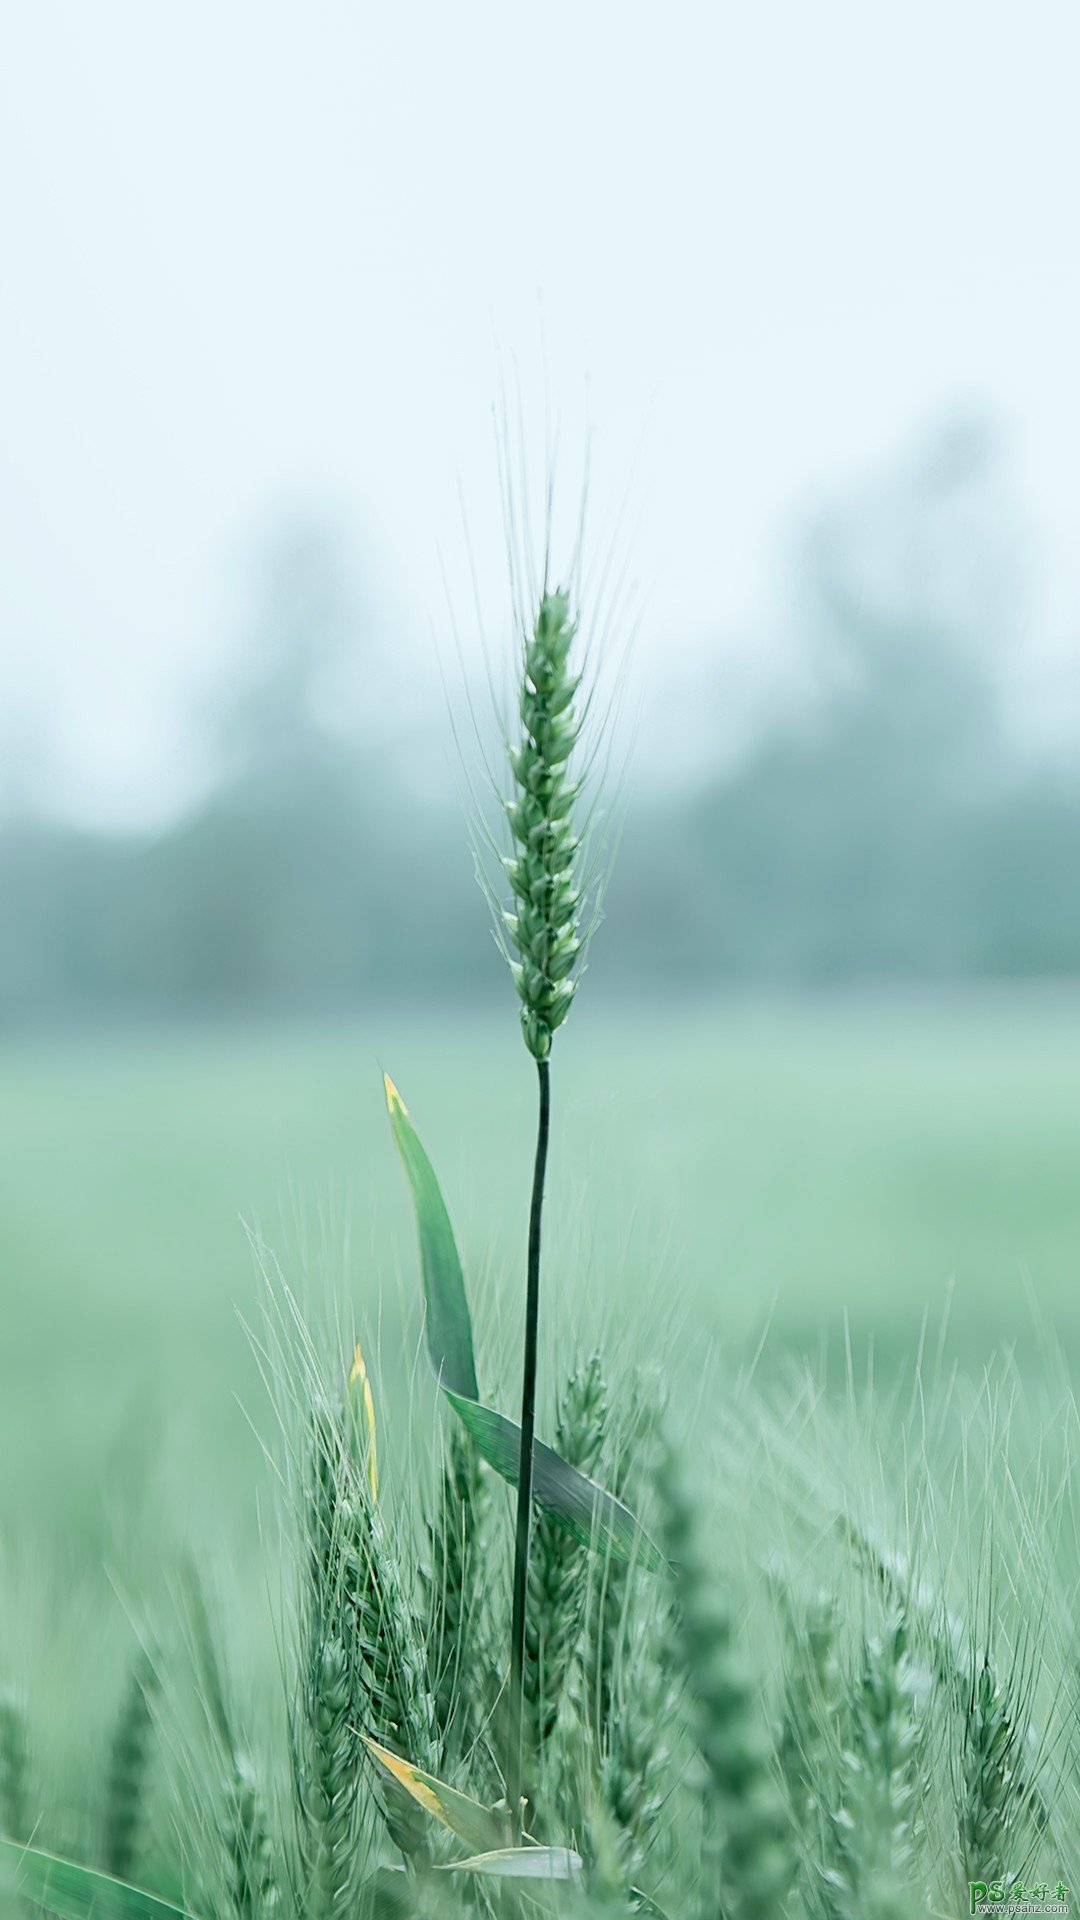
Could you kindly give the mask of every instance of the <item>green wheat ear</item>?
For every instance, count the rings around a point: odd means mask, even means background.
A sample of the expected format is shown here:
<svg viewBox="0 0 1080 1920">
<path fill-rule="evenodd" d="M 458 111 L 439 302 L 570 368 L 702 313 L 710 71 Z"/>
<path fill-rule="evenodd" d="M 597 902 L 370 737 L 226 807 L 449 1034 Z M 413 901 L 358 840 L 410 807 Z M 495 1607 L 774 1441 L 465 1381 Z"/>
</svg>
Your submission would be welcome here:
<svg viewBox="0 0 1080 1920">
<path fill-rule="evenodd" d="M 574 705 L 580 679 L 571 672 L 570 653 L 576 630 L 564 590 L 544 591 L 531 636 L 526 640 L 520 706 L 522 741 L 509 755 L 516 791 L 505 807 L 515 850 L 503 863 L 514 895 L 513 906 L 502 913 L 512 971 L 522 1004 L 521 1021 L 527 1048 L 538 1062 L 549 1058 L 553 1035 L 566 1019 L 576 988 L 575 972 L 584 946 L 580 924 L 581 892 L 575 871 L 579 842 L 574 830 L 574 810 L 581 788 L 568 769 L 581 727 Z"/>
</svg>

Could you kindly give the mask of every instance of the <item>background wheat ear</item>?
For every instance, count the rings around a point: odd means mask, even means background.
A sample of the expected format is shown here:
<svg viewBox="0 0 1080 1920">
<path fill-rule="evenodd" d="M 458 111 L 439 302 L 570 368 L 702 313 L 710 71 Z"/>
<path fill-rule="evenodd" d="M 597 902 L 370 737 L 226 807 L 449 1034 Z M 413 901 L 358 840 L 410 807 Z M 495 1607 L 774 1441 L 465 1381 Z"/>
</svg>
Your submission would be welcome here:
<svg viewBox="0 0 1080 1920">
<path fill-rule="evenodd" d="M 0 1688 L 0 1833 L 14 1840 L 28 1839 L 32 1823 L 30 1805 L 28 1716 L 25 1701 L 14 1689 Z"/>
<path fill-rule="evenodd" d="M 289 1407 L 300 1410 L 302 1467 L 296 1492 L 300 1550 L 305 1573 L 301 1594 L 303 1641 L 295 1746 L 302 1850 L 312 1885 L 328 1920 L 338 1920 L 358 1898 L 362 1830 L 377 1807 L 391 1840 L 412 1867 L 424 1868 L 431 1852 L 430 1820 L 412 1798 L 382 1770 L 373 1773 L 365 1742 L 368 1737 L 423 1770 L 435 1771 L 441 1757 L 417 1592 L 406 1553 L 399 1551 L 374 1465 L 375 1400 L 354 1356 L 351 1374 L 321 1362 L 304 1328 L 283 1364 L 295 1370 Z M 357 1444 L 356 1386 L 361 1385 L 362 1446 Z"/>
<path fill-rule="evenodd" d="M 426 1634 L 429 1684 L 435 1707 L 444 1763 L 463 1752 L 477 1735 L 482 1693 L 477 1681 L 484 1594 L 481 1560 L 488 1491 L 481 1458 L 473 1440 L 456 1420 L 446 1435 L 435 1508 L 426 1521 L 429 1557 L 424 1573 L 427 1608 Z"/>
<path fill-rule="evenodd" d="M 201 1718 L 210 1737 L 212 1757 L 199 1777 L 199 1802 L 207 1809 L 201 1822 L 193 1823 L 200 1846 L 197 1862 L 206 1903 L 233 1920 L 268 1920 L 280 1909 L 282 1877 L 273 1835 L 264 1779 L 238 1735 L 228 1687 L 198 1566 L 191 1561 L 186 1569 L 184 1609 Z"/>
<path fill-rule="evenodd" d="M 590 1550 L 574 1540 L 550 1515 L 541 1513 L 535 1521 L 531 1548 L 525 1665 L 526 1737 L 531 1758 L 542 1770 L 545 1748 L 551 1738 L 582 1639 L 588 1589 Z M 605 1440 L 607 1409 L 606 1384 L 598 1354 L 574 1371 L 561 1396 L 555 1428 L 555 1449 L 572 1465 L 591 1476 L 598 1463 Z"/>
<path fill-rule="evenodd" d="M 156 1667 L 151 1653 L 143 1648 L 131 1666 L 114 1727 L 106 1770 L 102 1857 L 107 1870 L 120 1880 L 131 1880 L 136 1873 L 148 1790 L 154 1735 L 153 1702 L 158 1686 Z"/>
<path fill-rule="evenodd" d="M 703 1553 L 696 1506 L 678 1453 L 668 1445 L 662 1457 L 660 1493 L 664 1524 L 664 1543 L 673 1572 L 674 1602 L 672 1628 L 691 1703 L 691 1731 L 701 1760 L 704 1838 L 699 1908 L 700 1920 L 782 1920 L 794 1872 L 790 1829 L 779 1788 L 777 1760 L 758 1687 L 738 1641 L 733 1615 Z"/>
<path fill-rule="evenodd" d="M 819 1595 L 804 1606 L 782 1589 L 781 1594 L 787 1641 L 778 1746 L 778 1757 L 794 1825 L 813 1858 L 827 1852 L 826 1835 L 830 1809 L 839 1804 L 841 1769 L 839 1714 L 843 1686 L 837 1654 L 838 1606 L 834 1595 Z"/>
<path fill-rule="evenodd" d="M 633 1605 L 634 1589 L 624 1592 L 624 1615 L 620 1623 L 614 1661 L 607 1669 L 605 1718 L 598 1738 L 594 1726 L 592 1744 L 603 1805 L 613 1824 L 618 1855 L 627 1879 L 638 1879 L 653 1852 L 665 1853 L 665 1804 L 672 1798 L 672 1780 L 683 1702 L 677 1655 L 669 1622 L 651 1600 L 640 1621 Z"/>
<path fill-rule="evenodd" d="M 913 1884 L 919 1807 L 919 1707 L 917 1679 L 909 1654 L 910 1624 L 904 1613 L 889 1613 L 881 1629 L 865 1639 L 859 1670 L 845 1702 L 842 1801 L 833 1819 L 837 1860 L 831 1874 L 838 1914 L 849 1920 L 904 1920 L 921 1893 Z"/>
<path fill-rule="evenodd" d="M 362 1823 L 363 1751 L 354 1716 L 355 1678 L 346 1642 L 345 1595 L 342 1577 L 342 1481 L 352 1449 L 314 1380 L 305 1383 L 312 1392 L 301 1499 L 299 1547 L 304 1574 L 300 1605 L 299 1671 L 292 1734 L 295 1799 L 303 1908 L 316 1920 L 341 1920 L 356 1907 L 360 1882 L 359 1858 Z"/>
<path fill-rule="evenodd" d="M 967 1683 L 953 1707 L 959 1724 L 954 1765 L 961 1853 L 969 1878 L 995 1879 L 1010 1871 L 1010 1862 L 1027 1855 L 1033 1834 L 1047 1825 L 1048 1813 L 1030 1767 L 1031 1678 L 1020 1655 L 1002 1675 L 985 1647 L 980 1653 L 972 1649 Z"/>
</svg>

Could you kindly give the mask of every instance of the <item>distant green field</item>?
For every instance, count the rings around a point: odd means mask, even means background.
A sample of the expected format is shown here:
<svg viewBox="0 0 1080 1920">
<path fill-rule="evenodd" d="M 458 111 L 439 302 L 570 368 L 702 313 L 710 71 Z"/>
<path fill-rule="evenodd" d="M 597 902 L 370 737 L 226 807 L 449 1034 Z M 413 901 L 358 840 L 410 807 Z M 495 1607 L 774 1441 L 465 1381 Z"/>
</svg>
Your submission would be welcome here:
<svg viewBox="0 0 1080 1920">
<path fill-rule="evenodd" d="M 263 1419 L 261 1387 L 236 1310 L 251 1312 L 256 1282 L 241 1218 L 255 1224 L 300 1285 L 331 1284 L 369 1338 L 412 1356 L 417 1328 L 411 1219 L 383 1117 L 376 1058 L 393 1070 L 440 1172 L 473 1271 L 486 1266 L 509 1300 L 526 1207 L 533 1081 L 508 1008 L 496 1019 L 395 1010 L 342 1030 L 216 1031 L 8 1044 L 0 1055 L 0 1520 L 32 1516 L 51 1531 L 99 1525 L 139 1487 L 168 1494 L 178 1529 L 204 1511 L 244 1514 L 258 1451 L 240 1402 Z M 882 1365 L 914 1350 L 925 1312 L 937 1323 L 951 1295 L 952 1350 L 975 1365 L 995 1340 L 1032 1340 L 1032 1294 L 1073 1355 L 1080 1351 L 1080 1002 L 1001 996 L 962 1003 L 884 1002 L 696 1007 L 666 1018 L 581 1005 L 556 1055 L 551 1261 L 584 1338 L 600 1319 L 651 1353 L 670 1347 L 692 1392 L 694 1359 L 708 1340 L 748 1353 L 771 1316 L 769 1349 L 839 1350 L 845 1312 L 861 1352 L 871 1332 Z"/>
</svg>

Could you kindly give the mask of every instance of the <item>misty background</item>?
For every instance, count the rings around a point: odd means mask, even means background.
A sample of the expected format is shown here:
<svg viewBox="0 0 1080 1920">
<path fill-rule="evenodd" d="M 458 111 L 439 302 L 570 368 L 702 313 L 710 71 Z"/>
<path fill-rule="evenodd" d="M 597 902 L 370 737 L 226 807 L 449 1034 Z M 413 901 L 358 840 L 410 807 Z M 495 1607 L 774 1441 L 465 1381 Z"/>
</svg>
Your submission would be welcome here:
<svg viewBox="0 0 1080 1920">
<path fill-rule="evenodd" d="M 768 648 L 699 646 L 689 669 L 672 642 L 673 674 L 640 671 L 649 629 L 629 658 L 613 633 L 606 660 L 623 700 L 613 719 L 612 825 L 621 840 L 591 971 L 610 993 L 866 982 L 1061 979 L 1080 967 L 1080 754 L 1064 711 L 1055 738 L 1037 714 L 1025 659 L 1034 614 L 1031 549 L 1010 493 L 1009 449 L 992 419 L 970 414 L 943 421 L 874 474 L 801 517 L 777 559 L 781 589 Z M 353 531 L 312 512 L 267 527 L 247 560 L 238 632 L 225 636 L 220 670 L 192 681 L 182 729 L 196 789 L 159 818 L 153 784 L 127 819 L 105 824 L 41 791 L 39 759 L 10 752 L 0 833 L 0 1002 L 5 1023 L 354 1010 L 388 997 L 470 998 L 489 991 L 499 966 L 472 871 L 468 825 L 485 757 L 498 762 L 496 711 L 485 678 L 470 673 L 453 611 L 420 666 L 396 653 L 399 616 L 366 578 Z M 509 661 L 514 637 L 507 622 L 487 642 Z M 45 714 L 36 752 L 62 756 Z M 623 576 L 618 604 L 630 622 L 635 582 Z"/>
<path fill-rule="evenodd" d="M 390 1370 L 418 1351 L 414 1227 L 386 1128 L 376 1062 L 404 1089 L 445 1187 L 469 1273 L 514 1325 L 534 1138 L 534 1083 L 473 865 L 468 820 L 496 742 L 491 693 L 513 661 L 500 459 L 534 510 L 556 467 L 555 570 L 574 549 L 586 470 L 586 623 L 611 719 L 610 831 L 618 849 L 582 991 L 559 1047 L 549 1250 L 580 1342 L 602 1326 L 673 1355 L 674 1378 L 694 1383 L 705 1347 L 772 1356 L 902 1371 L 947 1319 L 950 1351 L 976 1376 L 997 1343 L 1030 1359 L 1046 1328 L 1080 1356 L 1080 887 L 1080 382 L 1078 12 L 915 0 L 901 12 L 857 4 L 666 5 L 400 5 L 39 0 L 0 21 L 0 1451 L 0 1518 L 94 1540 L 160 1451 L 181 1484 L 249 1526 L 262 1386 L 242 1325 L 256 1309 L 247 1222 L 296 1286 L 331 1290 Z"/>
<path fill-rule="evenodd" d="M 492 403 L 507 402 L 514 444 L 538 473 L 557 433 L 565 496 L 574 500 L 589 443 L 596 528 L 619 528 L 624 627 L 637 633 L 616 758 L 631 754 L 606 934 L 593 951 L 597 990 L 1065 977 L 1080 963 L 1077 886 L 1080 621 L 1075 341 L 1080 335 L 1080 268 L 1074 234 L 1076 17 L 1062 6 L 1036 6 L 1021 36 L 1007 10 L 919 5 L 891 23 L 855 7 L 669 10 L 554 7 L 539 21 L 498 8 L 191 8 L 169 19 L 116 0 L 92 11 L 50 6 L 8 21 L 0 80 L 5 296 L 0 314 L 2 617 L 0 633 L 0 1019 L 5 1024 L 357 1007 L 382 994 L 475 996 L 496 966 L 471 868 L 446 705 L 488 711 L 472 582 L 494 613 L 488 643 L 508 646 Z"/>
</svg>

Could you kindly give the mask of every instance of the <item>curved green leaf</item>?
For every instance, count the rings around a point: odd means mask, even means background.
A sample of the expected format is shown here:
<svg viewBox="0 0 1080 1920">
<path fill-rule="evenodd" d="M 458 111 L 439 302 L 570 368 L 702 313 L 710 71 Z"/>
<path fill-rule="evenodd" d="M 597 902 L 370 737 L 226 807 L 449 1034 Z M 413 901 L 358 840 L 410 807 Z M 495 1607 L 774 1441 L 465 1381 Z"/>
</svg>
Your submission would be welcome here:
<svg viewBox="0 0 1080 1920">
<path fill-rule="evenodd" d="M 584 1870 L 581 1855 L 565 1847 L 527 1846 L 499 1849 L 461 1861 L 447 1863 L 435 1870 L 449 1872 L 467 1872 L 495 1877 L 555 1881 L 573 1880 Z"/>
<path fill-rule="evenodd" d="M 186 1910 L 108 1876 L 20 1844 L 0 1838 L 0 1859 L 11 1865 L 21 1892 L 30 1900 L 63 1920 L 195 1920 Z"/>
<path fill-rule="evenodd" d="M 534 1497 L 577 1541 L 620 1560 L 633 1561 L 650 1571 L 658 1571 L 664 1562 L 661 1553 L 626 1505 L 539 1440 L 534 1445 Z M 510 1484 L 516 1486 L 520 1454 L 520 1427 L 515 1421 L 493 1409 L 448 1391 L 447 1397 L 486 1461 Z"/>
<path fill-rule="evenodd" d="M 443 1391 L 489 1465 L 513 1486 L 517 1485 L 521 1431 L 517 1422 L 479 1402 L 471 1320 L 462 1267 L 449 1215 L 434 1171 L 394 1082 L 384 1075 L 390 1126 L 405 1170 L 417 1218 L 426 1309 L 426 1336 L 430 1361 Z M 577 1540 L 623 1561 L 633 1561 L 653 1572 L 663 1565 L 663 1557 L 631 1511 L 616 1498 L 539 1441 L 534 1448 L 534 1498 Z"/>
<path fill-rule="evenodd" d="M 421 1262 L 426 1304 L 426 1335 L 431 1362 L 441 1383 L 453 1391 L 475 1401 L 479 1395 L 474 1356 L 471 1318 L 461 1265 L 450 1219 L 432 1165 L 409 1119 L 400 1094 L 388 1074 L 383 1076 L 391 1127 L 413 1197 L 419 1231 Z"/>
</svg>

